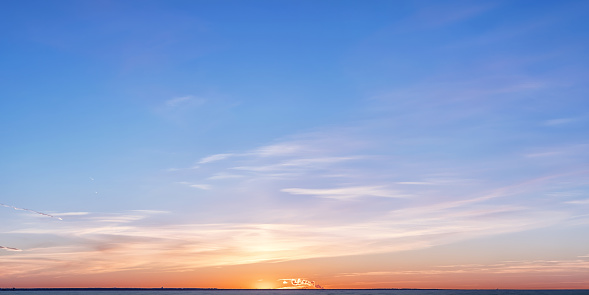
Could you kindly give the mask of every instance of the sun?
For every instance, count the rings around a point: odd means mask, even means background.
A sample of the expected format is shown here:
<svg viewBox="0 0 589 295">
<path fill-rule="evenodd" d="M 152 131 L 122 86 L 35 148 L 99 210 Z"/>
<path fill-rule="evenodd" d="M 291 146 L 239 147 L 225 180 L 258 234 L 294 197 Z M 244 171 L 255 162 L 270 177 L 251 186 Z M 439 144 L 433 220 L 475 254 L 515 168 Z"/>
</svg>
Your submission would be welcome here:
<svg viewBox="0 0 589 295">
<path fill-rule="evenodd" d="M 254 283 L 254 289 L 275 289 L 276 287 L 275 283 L 261 279 Z"/>
</svg>

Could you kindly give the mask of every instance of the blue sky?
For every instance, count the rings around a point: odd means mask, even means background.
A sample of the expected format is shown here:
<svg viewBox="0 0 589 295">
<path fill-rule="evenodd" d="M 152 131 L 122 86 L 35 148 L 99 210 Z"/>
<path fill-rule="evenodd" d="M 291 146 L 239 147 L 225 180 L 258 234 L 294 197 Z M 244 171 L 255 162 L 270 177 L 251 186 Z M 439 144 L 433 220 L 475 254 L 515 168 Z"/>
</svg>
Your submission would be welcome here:
<svg viewBox="0 0 589 295">
<path fill-rule="evenodd" d="M 398 286 L 393 275 L 405 271 L 370 259 L 349 264 L 345 258 L 443 250 L 475 257 L 465 268 L 486 264 L 486 271 L 504 262 L 530 266 L 557 260 L 559 267 L 547 268 L 548 273 L 567 273 L 570 287 L 589 287 L 589 281 L 574 276 L 588 272 L 589 240 L 581 238 L 588 229 L 589 181 L 588 21 L 584 18 L 589 5 L 582 1 L 66 1 L 4 1 L 0 14 L 0 127 L 2 163 L 0 177 L 0 246 L 23 250 L 0 252 L 0 258 L 11 270 L 0 276 L 0 283 L 19 282 L 22 286 L 45 270 L 50 277 L 73 273 L 87 274 L 160 268 L 163 272 L 190 271 L 211 267 L 340 257 L 342 265 L 354 265 L 344 274 L 331 271 L 291 274 L 300 277 L 317 276 L 332 286 L 343 286 L 337 277 L 355 277 L 356 287 L 373 286 L 366 277 L 377 274 L 392 287 L 430 286 L 425 278 Z M 496 239 L 508 246 L 495 250 L 488 262 L 473 254 L 487 239 Z M 559 241 L 549 250 L 540 250 L 537 240 L 549 240 L 560 231 Z M 434 261 L 419 270 L 426 274 L 452 261 Z M 518 246 L 537 254 L 517 260 Z M 529 287 L 546 286 L 531 273 Z M 418 259 L 408 254 L 400 265 L 409 265 Z M 91 266 L 70 264 L 83 258 Z M 547 287 L 568 286 L 559 280 Z M 61 221 L 32 211 L 62 217 Z M 105 258 L 101 249 L 115 249 Z M 463 243 L 475 243 L 466 252 Z"/>
</svg>

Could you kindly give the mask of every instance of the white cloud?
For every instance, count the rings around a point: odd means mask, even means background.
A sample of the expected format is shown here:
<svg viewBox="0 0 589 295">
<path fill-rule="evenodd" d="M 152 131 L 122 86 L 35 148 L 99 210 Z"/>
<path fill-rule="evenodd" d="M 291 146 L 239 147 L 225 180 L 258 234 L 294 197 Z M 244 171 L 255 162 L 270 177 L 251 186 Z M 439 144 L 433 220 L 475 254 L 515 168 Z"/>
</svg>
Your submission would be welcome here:
<svg viewBox="0 0 589 295">
<path fill-rule="evenodd" d="M 138 210 L 130 210 L 133 212 L 137 212 L 142 213 L 148 215 L 163 214 L 167 214 L 171 213 L 170 211 L 162 210 L 147 210 L 142 209 Z"/>
<path fill-rule="evenodd" d="M 213 180 L 229 179 L 242 178 L 246 176 L 235 174 L 221 173 L 217 173 L 212 176 L 211 176 L 206 179 Z"/>
<path fill-rule="evenodd" d="M 568 204 L 573 204 L 582 205 L 589 204 L 589 199 L 586 199 L 582 200 L 576 200 L 570 201 L 564 202 Z"/>
<path fill-rule="evenodd" d="M 282 281 L 283 287 L 277 289 L 286 289 L 317 288 L 322 289 L 322 287 L 315 282 L 307 279 L 301 278 L 288 278 L 284 279 L 278 279 L 278 281 Z"/>
<path fill-rule="evenodd" d="M 353 156 L 349 157 L 328 157 L 306 158 L 298 158 L 285 160 L 277 163 L 273 163 L 268 165 L 248 166 L 243 166 L 233 167 L 230 169 L 251 171 L 262 172 L 283 171 L 319 169 L 324 168 L 327 166 L 341 162 L 353 160 L 362 158 L 357 156 Z"/>
<path fill-rule="evenodd" d="M 293 188 L 282 189 L 281 191 L 297 195 L 310 195 L 323 198 L 342 199 L 350 199 L 362 197 L 378 197 L 399 198 L 408 197 L 407 195 L 403 195 L 396 191 L 390 190 L 380 186 L 356 186 L 354 187 L 348 187 L 324 189 L 315 189 Z"/>
<path fill-rule="evenodd" d="M 176 182 L 176 183 L 186 185 L 190 187 L 196 188 L 204 190 L 209 190 L 213 187 L 207 184 L 197 184 L 189 182 L 184 181 Z"/>
<path fill-rule="evenodd" d="M 299 144 L 295 143 L 280 143 L 282 144 L 277 144 L 264 146 L 257 149 L 252 152 L 259 156 L 266 157 L 279 156 L 283 156 L 295 154 L 299 153 L 305 150 L 305 147 Z"/>
<path fill-rule="evenodd" d="M 20 211 L 25 211 L 33 213 L 39 215 L 48 217 L 55 218 L 59 220 L 63 220 L 61 217 L 46 213 L 33 210 L 30 209 L 17 207 L 5 204 L 0 203 L 0 206 L 9 208 Z"/>
<path fill-rule="evenodd" d="M 338 276 L 347 277 L 370 276 L 388 276 L 411 275 L 439 275 L 461 273 L 504 274 L 549 273 L 574 273 L 579 272 L 583 273 L 589 270 L 589 261 L 573 259 L 567 260 L 529 260 L 507 261 L 501 261 L 497 263 L 489 264 L 473 264 L 443 265 L 430 267 L 426 269 L 414 270 L 378 271 L 361 272 L 351 273 L 343 273 Z"/>
<path fill-rule="evenodd" d="M 58 212 L 60 213 L 55 213 L 56 215 L 63 216 L 78 216 L 87 215 L 90 213 L 88 212 L 62 212 L 64 213 Z"/>
<path fill-rule="evenodd" d="M 192 184 L 188 186 L 204 190 L 209 190 L 213 188 L 209 185 L 207 184 Z"/>
<path fill-rule="evenodd" d="M 226 159 L 232 156 L 234 156 L 234 154 L 226 153 L 222 154 L 217 154 L 205 157 L 200 160 L 199 160 L 198 164 L 202 164 L 214 162 Z"/>
<path fill-rule="evenodd" d="M 567 144 L 541 148 L 542 149 L 536 148 L 534 152 L 530 152 L 524 155 L 525 157 L 529 158 L 558 157 L 556 156 L 571 158 L 575 157 L 582 161 L 587 154 L 586 151 L 589 147 L 589 144 L 585 143 L 577 143 L 573 144 Z"/>
</svg>

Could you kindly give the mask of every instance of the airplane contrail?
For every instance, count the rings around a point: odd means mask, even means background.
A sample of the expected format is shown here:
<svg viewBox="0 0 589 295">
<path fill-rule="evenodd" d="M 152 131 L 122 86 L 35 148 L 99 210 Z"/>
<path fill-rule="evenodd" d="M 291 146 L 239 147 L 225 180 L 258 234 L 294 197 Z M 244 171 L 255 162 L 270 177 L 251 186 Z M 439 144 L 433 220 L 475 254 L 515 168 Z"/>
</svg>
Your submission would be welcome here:
<svg viewBox="0 0 589 295">
<path fill-rule="evenodd" d="M 10 247 L 0 246 L 0 249 L 2 249 L 10 251 L 22 251 L 21 249 Z"/>
<path fill-rule="evenodd" d="M 60 219 L 58 220 L 63 220 L 62 218 L 48 214 L 41 212 L 29 209 L 16 207 L 0 203 L 0 206 L 5 206 L 3 207 L 11 208 L 15 210 L 19 210 L 32 212 L 37 214 L 50 217 Z"/>
</svg>

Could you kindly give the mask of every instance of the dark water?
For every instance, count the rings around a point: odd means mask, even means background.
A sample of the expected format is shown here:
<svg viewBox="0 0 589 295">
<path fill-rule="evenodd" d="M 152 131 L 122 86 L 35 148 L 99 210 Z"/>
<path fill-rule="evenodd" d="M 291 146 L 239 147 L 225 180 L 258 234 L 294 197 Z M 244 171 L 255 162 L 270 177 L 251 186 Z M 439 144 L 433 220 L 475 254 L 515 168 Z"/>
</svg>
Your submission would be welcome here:
<svg viewBox="0 0 589 295">
<path fill-rule="evenodd" d="M 36 290 L 19 290 L 15 291 L 9 290 L 1 290 L 0 294 L 29 295 L 135 295 L 259 295 L 359 295 L 589 295 L 589 290 L 156 290 L 141 290 L 125 291 L 111 290 L 107 291 L 67 290 L 46 290 L 42 291 Z"/>
</svg>

